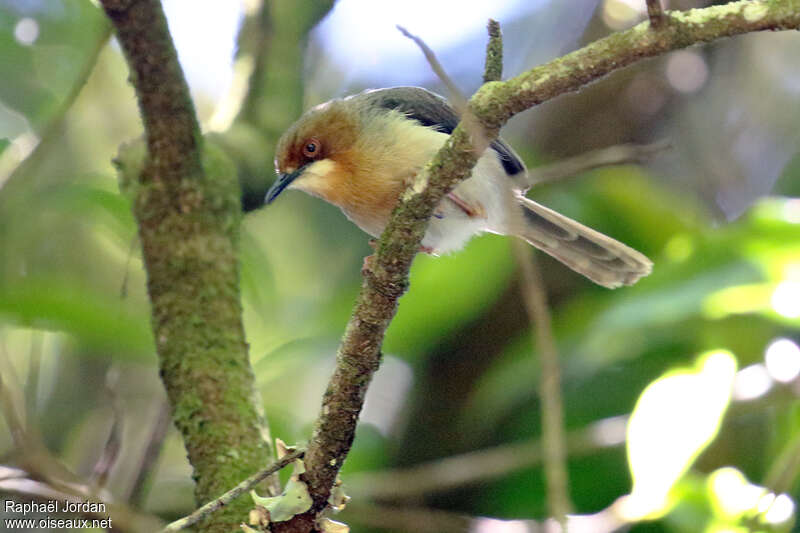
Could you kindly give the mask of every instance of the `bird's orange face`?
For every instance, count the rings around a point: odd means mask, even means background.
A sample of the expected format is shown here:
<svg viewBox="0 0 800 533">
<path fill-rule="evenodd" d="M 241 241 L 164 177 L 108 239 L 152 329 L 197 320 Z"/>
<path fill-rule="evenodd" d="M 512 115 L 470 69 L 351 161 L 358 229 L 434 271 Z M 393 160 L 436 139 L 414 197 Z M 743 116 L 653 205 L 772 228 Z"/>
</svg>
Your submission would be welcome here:
<svg viewBox="0 0 800 533">
<path fill-rule="evenodd" d="M 379 235 L 400 195 L 420 169 L 443 143 L 447 136 L 431 128 L 423 127 L 402 113 L 365 105 L 364 101 L 356 97 L 342 100 L 332 100 L 305 113 L 281 138 L 277 146 L 275 162 L 278 178 L 266 195 L 265 202 L 270 203 L 287 188 L 294 188 L 318 197 L 341 208 L 349 218 L 370 234 Z"/>
<path fill-rule="evenodd" d="M 326 197 L 325 192 L 336 185 L 336 176 L 343 173 L 337 170 L 339 166 L 337 162 L 342 158 L 346 159 L 348 151 L 355 145 L 360 125 L 358 116 L 350 111 L 339 101 L 332 101 L 312 109 L 302 116 L 279 140 L 276 151 L 275 166 L 278 178 L 266 198 L 268 204 L 286 188 L 298 188 L 319 196 Z"/>
</svg>

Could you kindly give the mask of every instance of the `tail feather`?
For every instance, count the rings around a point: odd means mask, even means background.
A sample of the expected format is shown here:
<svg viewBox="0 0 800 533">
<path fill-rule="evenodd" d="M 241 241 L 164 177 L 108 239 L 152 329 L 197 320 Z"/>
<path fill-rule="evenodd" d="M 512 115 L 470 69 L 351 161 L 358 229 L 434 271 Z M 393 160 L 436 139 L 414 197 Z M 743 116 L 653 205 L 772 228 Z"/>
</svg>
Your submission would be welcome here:
<svg viewBox="0 0 800 533">
<path fill-rule="evenodd" d="M 613 239 L 526 198 L 520 196 L 519 201 L 522 207 L 524 226 L 514 233 L 596 283 L 611 288 L 632 284 L 652 271 L 652 262 L 644 255 Z"/>
</svg>

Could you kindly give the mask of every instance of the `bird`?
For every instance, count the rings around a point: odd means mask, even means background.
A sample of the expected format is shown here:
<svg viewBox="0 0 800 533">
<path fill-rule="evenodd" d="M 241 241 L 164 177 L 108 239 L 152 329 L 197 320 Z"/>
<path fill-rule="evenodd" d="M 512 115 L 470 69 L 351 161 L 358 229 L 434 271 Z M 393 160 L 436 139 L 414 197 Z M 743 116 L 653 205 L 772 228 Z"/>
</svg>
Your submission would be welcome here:
<svg viewBox="0 0 800 533">
<path fill-rule="evenodd" d="M 276 145 L 275 168 L 278 177 L 265 195 L 265 204 L 271 204 L 285 189 L 296 189 L 320 198 L 340 208 L 349 219 L 372 237 L 380 236 L 397 202 L 417 174 L 443 145 L 459 122 L 459 115 L 442 96 L 420 87 L 392 87 L 368 90 L 345 98 L 334 99 L 311 108 L 286 130 Z M 459 183 L 438 205 L 422 240 L 420 250 L 437 256 L 461 249 L 474 235 L 486 232 L 519 237 L 601 286 L 613 288 L 632 284 L 651 272 L 652 262 L 644 255 L 616 240 L 525 197 L 529 185 L 526 167 L 520 158 L 504 140 L 497 137 L 481 155 L 469 178 Z"/>
</svg>

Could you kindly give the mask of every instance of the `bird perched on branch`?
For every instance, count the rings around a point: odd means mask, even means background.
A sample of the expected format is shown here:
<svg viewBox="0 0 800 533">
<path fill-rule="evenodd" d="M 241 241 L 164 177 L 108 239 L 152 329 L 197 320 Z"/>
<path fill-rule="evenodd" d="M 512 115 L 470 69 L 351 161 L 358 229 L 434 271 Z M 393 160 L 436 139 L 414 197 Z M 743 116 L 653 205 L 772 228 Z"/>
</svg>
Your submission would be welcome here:
<svg viewBox="0 0 800 533">
<path fill-rule="evenodd" d="M 321 198 L 337 206 L 364 231 L 376 237 L 381 234 L 399 198 L 415 176 L 442 146 L 459 121 L 458 115 L 442 97 L 418 87 L 397 87 L 368 91 L 342 99 L 331 100 L 308 111 L 284 133 L 277 146 L 275 162 L 278 178 L 266 195 L 265 203 L 271 203 L 284 189 L 295 188 Z M 470 177 L 459 184 L 439 205 L 421 243 L 423 251 L 439 255 L 459 249 L 474 235 L 484 232 L 518 236 L 597 283 L 610 288 L 631 284 L 651 272 L 652 263 L 644 255 L 613 239 L 526 198 L 524 194 L 528 187 L 526 168 L 520 159 L 502 139 L 496 139 L 479 159 Z M 521 216 L 509 213 L 509 205 L 520 210 Z"/>
</svg>

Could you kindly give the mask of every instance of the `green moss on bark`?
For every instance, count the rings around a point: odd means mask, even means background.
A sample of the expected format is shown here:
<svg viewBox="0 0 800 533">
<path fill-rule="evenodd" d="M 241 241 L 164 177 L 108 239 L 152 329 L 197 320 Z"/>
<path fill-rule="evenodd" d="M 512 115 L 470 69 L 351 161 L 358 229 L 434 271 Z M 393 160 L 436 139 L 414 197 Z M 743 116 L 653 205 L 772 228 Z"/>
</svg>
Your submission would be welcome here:
<svg viewBox="0 0 800 533">
<path fill-rule="evenodd" d="M 218 148 L 206 144 L 200 171 L 179 181 L 175 188 L 177 199 L 165 194 L 165 183 L 158 179 L 139 180 L 139 173 L 148 167 L 140 161 L 145 152 L 142 141 L 124 146 L 116 160 L 122 190 L 131 198 L 140 229 L 148 275 L 148 288 L 152 304 L 153 329 L 160 358 L 161 375 L 174 410 L 173 419 L 182 434 L 194 472 L 197 502 L 205 502 L 219 495 L 269 462 L 268 445 L 261 437 L 263 421 L 255 403 L 254 378 L 250 367 L 241 319 L 236 248 L 240 228 L 239 190 L 233 165 Z M 212 517 L 211 531 L 232 531 L 246 515 L 250 505 L 245 499 L 233 503 Z"/>
</svg>

